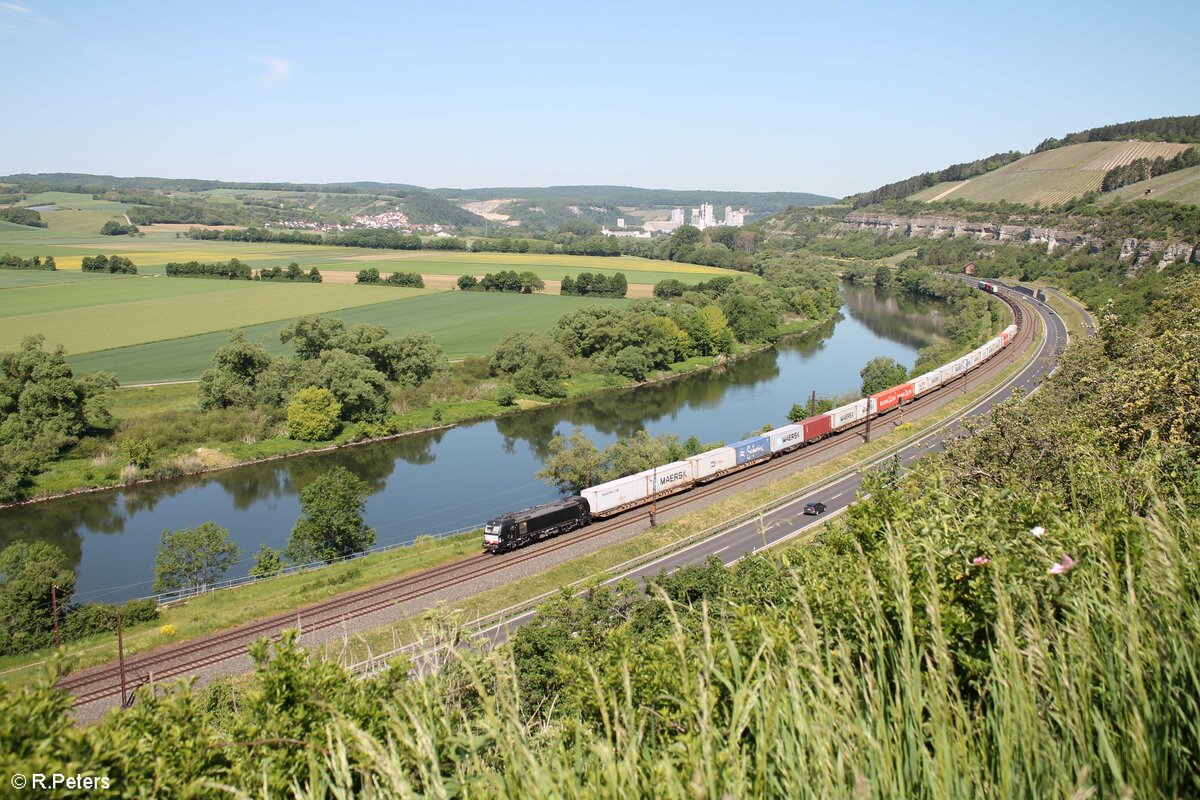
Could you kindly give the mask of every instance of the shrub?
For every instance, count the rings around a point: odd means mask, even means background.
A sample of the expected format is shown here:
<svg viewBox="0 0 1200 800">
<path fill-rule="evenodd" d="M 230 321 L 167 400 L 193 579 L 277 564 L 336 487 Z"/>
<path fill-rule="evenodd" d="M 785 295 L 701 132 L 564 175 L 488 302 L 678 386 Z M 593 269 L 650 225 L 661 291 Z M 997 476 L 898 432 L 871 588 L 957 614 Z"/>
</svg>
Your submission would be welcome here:
<svg viewBox="0 0 1200 800">
<path fill-rule="evenodd" d="M 516 401 L 516 393 L 512 386 L 506 384 L 501 386 L 496 390 L 495 397 L 495 402 L 501 406 L 508 407 L 515 405 Z"/>
<path fill-rule="evenodd" d="M 318 387 L 307 387 L 299 391 L 287 410 L 287 424 L 289 436 L 300 441 L 323 441 L 332 438 L 339 429 L 342 406 L 330 390 Z"/>
</svg>

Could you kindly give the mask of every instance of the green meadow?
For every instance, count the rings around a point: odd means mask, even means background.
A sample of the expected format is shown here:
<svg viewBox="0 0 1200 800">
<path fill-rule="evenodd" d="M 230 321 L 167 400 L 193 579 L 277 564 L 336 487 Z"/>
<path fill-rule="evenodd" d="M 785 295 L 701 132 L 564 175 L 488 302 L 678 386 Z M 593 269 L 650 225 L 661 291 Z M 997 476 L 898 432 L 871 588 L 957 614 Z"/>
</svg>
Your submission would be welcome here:
<svg viewBox="0 0 1200 800">
<path fill-rule="evenodd" d="M 433 336 L 452 359 L 487 354 L 504 335 L 515 331 L 548 329 L 565 313 L 587 305 L 626 303 L 622 300 L 553 296 L 466 292 L 443 292 L 361 306 L 330 314 L 351 325 L 362 323 L 385 326 L 396 336 L 424 332 Z M 195 379 L 210 366 L 213 353 L 228 341 L 227 330 L 94 352 L 69 358 L 76 373 L 104 370 L 114 372 L 123 384 Z M 241 328 L 249 341 L 263 344 L 273 354 L 290 352 L 279 340 L 279 329 L 289 320 L 281 320 Z M 348 287 L 377 297 L 386 292 L 395 293 L 405 291 L 391 287 Z"/>
</svg>

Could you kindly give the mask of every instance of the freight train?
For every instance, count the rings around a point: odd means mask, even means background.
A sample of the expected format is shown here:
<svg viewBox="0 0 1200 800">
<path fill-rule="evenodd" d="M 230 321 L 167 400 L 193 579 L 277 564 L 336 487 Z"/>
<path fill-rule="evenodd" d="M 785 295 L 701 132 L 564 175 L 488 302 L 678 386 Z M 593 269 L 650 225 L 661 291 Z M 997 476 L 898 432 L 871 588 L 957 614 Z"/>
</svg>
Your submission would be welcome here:
<svg viewBox="0 0 1200 800">
<path fill-rule="evenodd" d="M 948 364 L 860 400 L 738 442 L 582 490 L 579 495 L 510 513 L 486 522 L 483 549 L 498 554 L 583 527 L 595 519 L 606 518 L 764 462 L 889 413 L 964 376 L 1011 344 L 1018 330 L 1014 323 L 981 347 Z M 995 286 L 980 284 L 981 289 L 994 293 Z"/>
</svg>

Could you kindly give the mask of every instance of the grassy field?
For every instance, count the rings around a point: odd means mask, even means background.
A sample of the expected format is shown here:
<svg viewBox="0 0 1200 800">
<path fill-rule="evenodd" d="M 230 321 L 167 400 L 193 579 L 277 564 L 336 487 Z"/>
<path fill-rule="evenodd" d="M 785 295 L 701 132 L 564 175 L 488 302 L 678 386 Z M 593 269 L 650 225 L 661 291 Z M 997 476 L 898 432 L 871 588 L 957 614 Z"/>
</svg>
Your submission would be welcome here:
<svg viewBox="0 0 1200 800">
<path fill-rule="evenodd" d="M 623 303 L 627 301 L 543 295 L 528 295 L 451 292 L 379 303 L 346 310 L 333 314 L 350 325 L 360 323 L 383 325 L 397 335 L 419 332 L 431 334 L 452 358 L 487 354 L 506 333 L 522 330 L 543 330 L 552 326 L 562 315 L 580 307 L 601 303 Z M 228 340 L 228 334 L 223 331 L 85 354 L 69 359 L 76 372 L 113 371 L 123 383 L 135 383 L 195 379 L 210 365 L 212 354 Z M 248 340 L 264 344 L 274 354 L 288 351 L 278 340 L 283 320 L 242 328 Z M 388 287 L 347 286 L 346 290 L 377 295 L 407 291 Z"/>
<path fill-rule="evenodd" d="M 50 345 L 63 345 L 72 355 L 265 323 L 311 313 L 327 312 L 399 298 L 428 294 L 431 290 L 309 284 L 280 284 L 139 276 L 100 282 L 82 282 L 11 289 L 0 293 L 0 350 L 12 349 L 25 335 L 41 333 Z"/>
<path fill-rule="evenodd" d="M 1180 144 L 1137 142 L 1088 142 L 1059 148 L 1027 156 L 1013 163 L 963 182 L 944 182 L 910 196 L 916 200 L 931 201 L 940 196 L 946 200 L 957 199 L 980 202 L 996 202 L 1002 200 L 1016 203 L 1051 205 L 1065 202 L 1086 192 L 1099 190 L 1106 171 L 1116 166 L 1127 164 L 1138 158 L 1171 157 L 1188 146 Z"/>
</svg>

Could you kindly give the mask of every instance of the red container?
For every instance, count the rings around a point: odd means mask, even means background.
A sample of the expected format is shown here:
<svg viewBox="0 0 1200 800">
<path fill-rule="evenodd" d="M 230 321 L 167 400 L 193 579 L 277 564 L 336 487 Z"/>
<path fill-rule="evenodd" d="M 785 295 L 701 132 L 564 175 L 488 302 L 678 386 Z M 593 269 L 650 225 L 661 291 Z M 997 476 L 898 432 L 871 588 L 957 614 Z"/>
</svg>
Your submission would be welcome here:
<svg viewBox="0 0 1200 800">
<path fill-rule="evenodd" d="M 810 442 L 829 434 L 831 431 L 831 417 L 827 414 L 822 414 L 805 419 L 801 423 L 804 428 L 804 433 L 805 441 Z"/>
<path fill-rule="evenodd" d="M 915 395 L 913 383 L 906 383 L 871 395 L 871 409 L 873 413 L 884 413 L 905 402 L 911 401 Z"/>
</svg>

